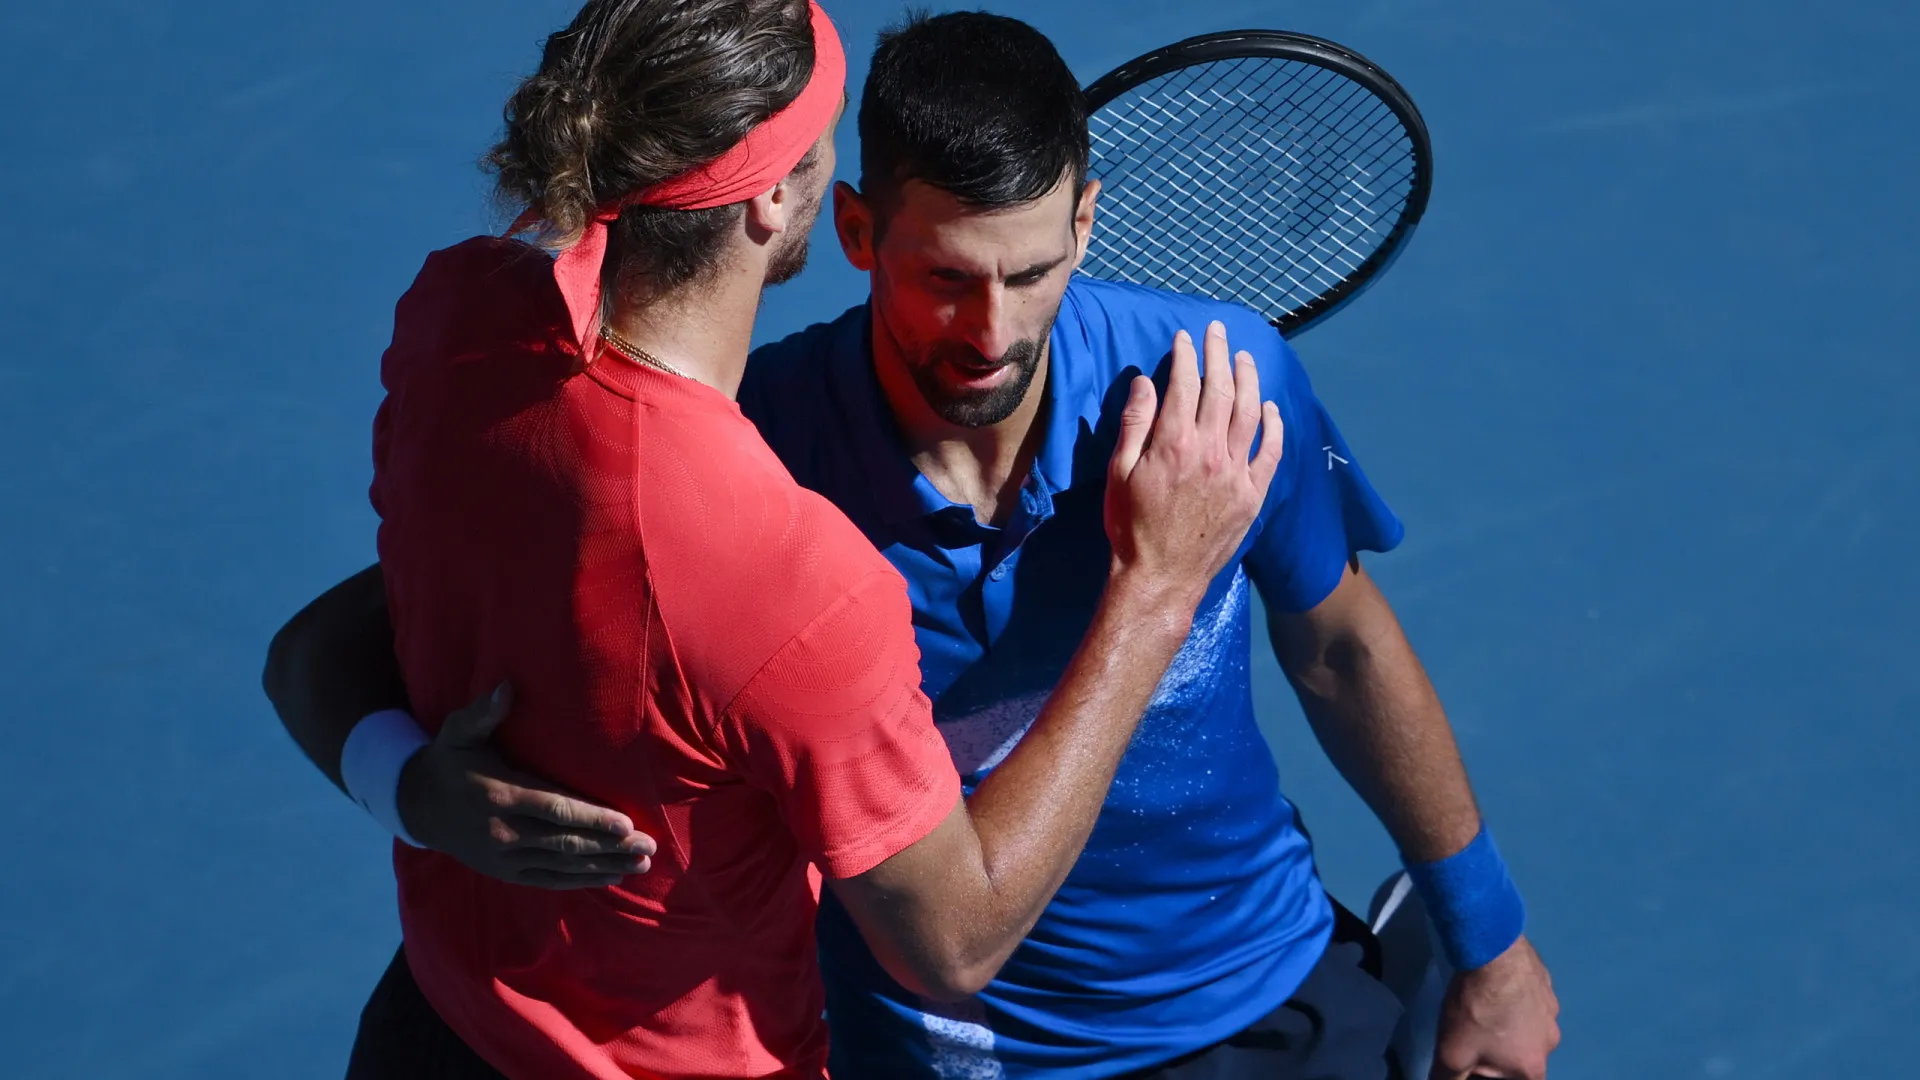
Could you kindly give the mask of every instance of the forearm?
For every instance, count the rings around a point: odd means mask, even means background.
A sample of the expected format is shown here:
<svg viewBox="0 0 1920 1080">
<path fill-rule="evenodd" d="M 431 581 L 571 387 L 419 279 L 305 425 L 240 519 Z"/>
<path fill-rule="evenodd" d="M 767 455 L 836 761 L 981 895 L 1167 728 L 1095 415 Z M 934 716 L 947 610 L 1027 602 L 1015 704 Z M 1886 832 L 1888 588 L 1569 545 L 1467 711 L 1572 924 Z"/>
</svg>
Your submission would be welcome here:
<svg viewBox="0 0 1920 1080">
<path fill-rule="evenodd" d="M 977 841 L 977 871 L 972 875 L 975 895 L 956 908 L 971 915 L 955 924 L 963 939 L 954 946 L 982 981 L 994 974 L 1028 933 L 1075 863 L 1096 821 L 1119 763 L 1162 677 L 1190 630 L 1194 602 L 1153 586 L 1115 579 L 1061 680 L 1029 730 L 1005 760 L 980 784 L 966 805 Z"/>
<path fill-rule="evenodd" d="M 339 758 L 348 736 L 361 718 L 383 708 L 407 708 L 405 688 L 394 653 L 381 571 L 377 564 L 335 585 L 297 614 L 273 637 L 262 678 L 264 689 L 284 727 L 306 755 L 337 786 L 342 786 Z"/>
<path fill-rule="evenodd" d="M 1386 601 L 1363 575 L 1352 575 L 1342 584 L 1344 611 L 1319 633 L 1291 633 L 1286 619 L 1273 621 L 1275 649 L 1319 742 L 1341 774 L 1371 808 L 1410 863 L 1432 862 L 1461 851 L 1480 830 L 1479 812 L 1445 712 L 1421 664 Z"/>
</svg>

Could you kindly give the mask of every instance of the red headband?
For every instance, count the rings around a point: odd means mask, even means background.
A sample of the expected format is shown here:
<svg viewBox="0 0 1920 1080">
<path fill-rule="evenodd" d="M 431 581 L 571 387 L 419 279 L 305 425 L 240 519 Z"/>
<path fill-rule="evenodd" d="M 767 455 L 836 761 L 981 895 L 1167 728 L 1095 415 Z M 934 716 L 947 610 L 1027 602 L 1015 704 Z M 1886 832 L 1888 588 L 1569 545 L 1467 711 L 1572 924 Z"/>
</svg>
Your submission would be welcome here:
<svg viewBox="0 0 1920 1080">
<path fill-rule="evenodd" d="M 584 357 L 592 354 L 600 307 L 600 286 L 609 227 L 626 206 L 641 204 L 679 210 L 707 209 L 744 201 L 766 192 L 792 171 L 827 128 L 843 99 L 846 67 L 842 45 L 833 24 L 818 3 L 810 0 L 811 25 L 816 56 L 809 83 L 790 104 L 748 132 L 738 143 L 712 161 L 599 207 L 576 243 L 556 257 L 553 273 L 568 307 L 575 336 Z M 531 209 L 512 225 L 510 233 L 522 231 L 539 220 Z"/>
</svg>

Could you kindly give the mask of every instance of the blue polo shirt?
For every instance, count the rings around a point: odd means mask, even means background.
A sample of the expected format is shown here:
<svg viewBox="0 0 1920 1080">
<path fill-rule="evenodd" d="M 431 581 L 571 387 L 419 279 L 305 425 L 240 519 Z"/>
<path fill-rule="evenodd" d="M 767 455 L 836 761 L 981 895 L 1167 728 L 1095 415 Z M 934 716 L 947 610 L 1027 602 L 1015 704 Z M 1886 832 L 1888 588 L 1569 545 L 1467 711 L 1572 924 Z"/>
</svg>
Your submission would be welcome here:
<svg viewBox="0 0 1920 1080">
<path fill-rule="evenodd" d="M 1160 1063 L 1234 1034 L 1283 1004 L 1319 958 L 1331 934 L 1331 909 L 1253 713 L 1249 679 L 1251 590 L 1274 610 L 1308 610 L 1333 590 L 1352 551 L 1393 548 L 1403 529 L 1364 477 L 1286 342 L 1254 312 L 1209 300 L 1077 277 L 1067 290 L 1051 336 L 1044 439 L 1007 524 L 991 528 L 935 490 L 906 456 L 872 370 L 870 311 L 865 305 L 755 352 L 738 400 L 798 481 L 836 503 L 908 581 L 926 692 L 968 793 L 1006 756 L 1037 715 L 1092 620 L 1110 565 L 1102 512 L 1106 472 L 1130 376 L 1143 370 L 1164 379 L 1174 330 L 1185 327 L 1199 342 L 1210 319 L 1224 321 L 1233 347 L 1250 351 L 1286 425 L 1283 461 L 1263 511 L 1240 553 L 1214 581 L 1129 747 L 1084 853 L 1026 940 L 984 992 L 958 1006 L 925 1001 L 900 987 L 875 961 L 844 909 L 825 892 L 818 927 L 836 1078 L 1108 1077 Z"/>
</svg>

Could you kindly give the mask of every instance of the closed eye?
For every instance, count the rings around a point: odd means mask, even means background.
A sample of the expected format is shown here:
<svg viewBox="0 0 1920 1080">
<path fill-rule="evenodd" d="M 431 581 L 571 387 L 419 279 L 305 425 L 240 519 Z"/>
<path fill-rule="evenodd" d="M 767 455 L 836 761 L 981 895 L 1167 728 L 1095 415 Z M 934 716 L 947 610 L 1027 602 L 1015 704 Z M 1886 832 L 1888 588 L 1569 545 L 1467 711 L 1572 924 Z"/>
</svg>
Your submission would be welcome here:
<svg viewBox="0 0 1920 1080">
<path fill-rule="evenodd" d="M 1067 261 L 1068 255 L 1064 254 L 1044 263 L 1034 265 L 1007 277 L 1006 282 L 1008 287 L 1017 288 L 1038 284 Z"/>
<path fill-rule="evenodd" d="M 1065 255 L 1045 263 L 1032 266 L 1007 276 L 1003 281 L 1007 288 L 1020 288 L 1029 287 L 1041 282 L 1067 260 Z M 929 277 L 945 285 L 956 286 L 967 285 L 977 280 L 976 276 L 960 269 L 948 267 L 934 267 L 927 272 Z"/>
</svg>

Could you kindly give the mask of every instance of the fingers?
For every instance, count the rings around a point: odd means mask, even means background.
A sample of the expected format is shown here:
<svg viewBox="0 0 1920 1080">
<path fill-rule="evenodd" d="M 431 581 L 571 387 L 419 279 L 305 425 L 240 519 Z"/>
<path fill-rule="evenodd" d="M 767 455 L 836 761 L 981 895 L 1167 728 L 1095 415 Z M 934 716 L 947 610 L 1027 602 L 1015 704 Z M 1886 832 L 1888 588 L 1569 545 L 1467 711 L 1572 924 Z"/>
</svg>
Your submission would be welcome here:
<svg viewBox="0 0 1920 1080">
<path fill-rule="evenodd" d="M 1110 464 L 1111 475 L 1122 482 L 1129 476 L 1144 450 L 1155 419 L 1156 393 L 1151 380 L 1143 375 L 1134 377 L 1130 385 L 1128 397 L 1121 414 L 1119 435 Z"/>
<path fill-rule="evenodd" d="M 644 857 L 619 854 L 593 855 L 576 855 L 535 848 L 520 848 L 506 854 L 504 861 L 511 868 L 516 877 L 528 871 L 537 870 L 554 874 L 593 877 L 626 877 L 644 873 L 651 868 L 651 860 Z"/>
<path fill-rule="evenodd" d="M 635 832 L 628 840 L 564 830 L 549 823 L 521 817 L 493 818 L 489 823 L 489 837 L 496 851 L 488 859 L 488 872 L 509 881 L 546 888 L 601 887 L 650 870 L 655 845 L 651 838 Z"/>
<path fill-rule="evenodd" d="M 1277 405 L 1270 400 L 1260 405 L 1260 421 L 1261 441 L 1260 448 L 1249 466 L 1251 477 L 1257 489 L 1260 499 L 1264 501 L 1283 455 L 1284 427 Z"/>
<path fill-rule="evenodd" d="M 1242 351 L 1235 355 L 1232 412 L 1227 437 L 1231 461 L 1247 461 L 1256 434 L 1260 429 L 1263 414 L 1257 366 L 1250 352 Z"/>
<path fill-rule="evenodd" d="M 442 744 L 460 747 L 472 747 L 485 743 L 511 710 L 512 694 L 509 684 L 502 683 L 489 694 L 450 714 L 444 722 L 436 740 Z"/>
<path fill-rule="evenodd" d="M 1236 401 L 1236 366 L 1230 355 L 1224 324 L 1215 320 L 1209 325 L 1204 344 L 1205 363 L 1198 410 L 1197 425 L 1206 446 L 1217 446 L 1228 430 Z"/>
<path fill-rule="evenodd" d="M 652 837 L 636 831 L 621 835 L 575 829 L 528 817 L 496 818 L 502 828 L 495 838 L 504 845 L 517 849 L 537 849 L 574 856 L 596 856 L 607 855 L 638 858 L 646 858 L 656 853 L 658 847 Z"/>
<path fill-rule="evenodd" d="M 499 810 L 558 826 L 566 830 L 592 833 L 619 839 L 638 837 L 646 843 L 646 854 L 653 854 L 653 839 L 636 832 L 630 818 L 620 812 L 590 803 L 558 791 L 521 785 L 504 788 L 491 801 Z"/>
<path fill-rule="evenodd" d="M 1200 388 L 1197 356 L 1190 336 L 1183 329 L 1176 332 L 1171 354 L 1171 363 L 1167 390 L 1154 429 L 1155 439 L 1172 442 L 1182 439 L 1194 424 Z"/>
</svg>

